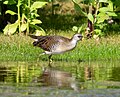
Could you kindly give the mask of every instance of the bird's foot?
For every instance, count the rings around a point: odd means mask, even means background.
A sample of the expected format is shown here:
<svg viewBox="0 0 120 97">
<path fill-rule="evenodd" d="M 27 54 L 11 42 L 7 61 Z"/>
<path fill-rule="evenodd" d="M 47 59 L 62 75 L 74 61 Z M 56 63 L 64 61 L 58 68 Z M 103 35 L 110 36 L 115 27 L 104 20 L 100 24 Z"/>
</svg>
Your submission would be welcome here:
<svg viewBox="0 0 120 97">
<path fill-rule="evenodd" d="M 51 65 L 52 63 L 52 61 L 51 56 L 53 55 L 50 55 L 49 58 L 49 67 L 53 67 Z"/>
<path fill-rule="evenodd" d="M 53 67 L 51 65 L 53 61 L 51 60 L 53 59 L 49 59 L 49 67 Z"/>
<path fill-rule="evenodd" d="M 40 56 L 47 54 L 44 52 L 40 54 L 38 55 Z"/>
<path fill-rule="evenodd" d="M 46 54 L 45 53 L 44 51 L 43 53 L 39 54 L 39 57 L 38 55 L 37 61 L 39 61 L 40 57 L 41 56 Z"/>
</svg>

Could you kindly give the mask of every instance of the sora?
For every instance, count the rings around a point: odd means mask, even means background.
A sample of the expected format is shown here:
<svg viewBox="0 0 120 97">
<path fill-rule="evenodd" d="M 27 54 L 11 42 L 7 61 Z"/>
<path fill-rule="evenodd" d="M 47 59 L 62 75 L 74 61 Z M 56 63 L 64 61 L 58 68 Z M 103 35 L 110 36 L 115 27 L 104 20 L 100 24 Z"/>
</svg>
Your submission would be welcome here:
<svg viewBox="0 0 120 97">
<path fill-rule="evenodd" d="M 57 35 L 51 36 L 42 36 L 28 35 L 32 38 L 36 40 L 33 42 L 33 45 L 41 48 L 44 50 L 45 50 L 45 52 L 41 54 L 48 54 L 49 56 L 49 65 L 51 61 L 51 56 L 54 54 L 60 54 L 71 50 L 75 48 L 77 44 L 77 43 L 80 39 L 81 41 L 83 36 L 82 35 L 77 33 L 76 35 L 75 33 L 71 39 L 61 36 L 55 36 Z"/>
</svg>

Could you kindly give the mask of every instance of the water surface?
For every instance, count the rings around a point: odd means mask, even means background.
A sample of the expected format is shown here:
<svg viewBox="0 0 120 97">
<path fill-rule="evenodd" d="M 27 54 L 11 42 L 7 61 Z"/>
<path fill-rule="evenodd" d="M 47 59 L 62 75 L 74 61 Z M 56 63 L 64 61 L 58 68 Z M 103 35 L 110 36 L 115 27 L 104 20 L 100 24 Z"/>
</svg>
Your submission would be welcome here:
<svg viewBox="0 0 120 97">
<path fill-rule="evenodd" d="M 0 62 L 0 96 L 3 97 L 120 97 L 120 61 L 106 61 L 86 62 L 80 62 L 82 63 L 74 62 L 62 62 L 58 61 L 60 62 L 55 62 L 52 64 L 52 68 L 48 67 L 48 66 L 47 62 Z"/>
</svg>

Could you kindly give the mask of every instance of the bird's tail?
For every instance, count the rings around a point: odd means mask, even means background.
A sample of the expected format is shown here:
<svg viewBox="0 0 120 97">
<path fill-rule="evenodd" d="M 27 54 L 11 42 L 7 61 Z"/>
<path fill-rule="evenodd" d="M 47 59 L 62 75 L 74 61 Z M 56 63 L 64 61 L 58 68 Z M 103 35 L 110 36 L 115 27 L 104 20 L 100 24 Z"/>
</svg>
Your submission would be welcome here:
<svg viewBox="0 0 120 97">
<path fill-rule="evenodd" d="M 31 35 L 27 35 L 34 39 L 33 45 L 36 46 L 40 45 L 39 44 L 39 40 L 40 36 Z"/>
<path fill-rule="evenodd" d="M 34 39 L 38 39 L 38 36 L 32 35 L 27 35 Z"/>
<path fill-rule="evenodd" d="M 36 46 L 40 43 L 38 41 L 34 41 L 33 44 L 33 46 Z"/>
</svg>

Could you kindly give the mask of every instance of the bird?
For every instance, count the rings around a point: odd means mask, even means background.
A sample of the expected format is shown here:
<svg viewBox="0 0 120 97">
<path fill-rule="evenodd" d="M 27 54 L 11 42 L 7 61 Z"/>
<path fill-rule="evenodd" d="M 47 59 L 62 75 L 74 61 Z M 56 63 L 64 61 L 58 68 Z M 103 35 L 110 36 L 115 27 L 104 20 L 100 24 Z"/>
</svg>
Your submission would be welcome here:
<svg viewBox="0 0 120 97">
<path fill-rule="evenodd" d="M 51 61 L 51 56 L 55 54 L 59 54 L 69 51 L 73 50 L 76 46 L 78 41 L 81 40 L 82 40 L 83 36 L 81 35 L 83 34 L 77 33 L 75 34 L 74 34 L 72 38 L 67 38 L 62 36 L 54 35 L 49 36 L 51 35 L 43 36 L 37 36 L 32 34 L 28 35 L 36 41 L 33 42 L 33 46 L 35 46 L 39 47 L 45 51 L 40 55 L 42 55 L 46 54 L 50 56 L 48 57 L 49 59 L 49 65 L 51 64 L 52 60 Z"/>
</svg>

